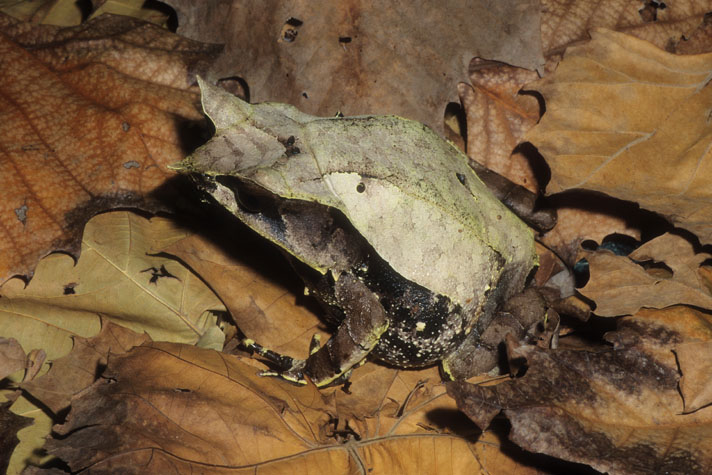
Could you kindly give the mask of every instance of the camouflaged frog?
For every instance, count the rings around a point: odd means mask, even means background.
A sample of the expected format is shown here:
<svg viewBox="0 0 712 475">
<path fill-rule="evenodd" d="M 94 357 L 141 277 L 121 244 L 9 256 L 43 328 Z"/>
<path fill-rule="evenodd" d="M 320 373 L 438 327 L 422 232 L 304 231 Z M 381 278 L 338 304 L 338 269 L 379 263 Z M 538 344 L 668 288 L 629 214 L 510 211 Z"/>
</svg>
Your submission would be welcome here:
<svg viewBox="0 0 712 475">
<path fill-rule="evenodd" d="M 279 356 L 252 344 L 264 355 L 279 363 L 274 373 L 293 382 L 304 382 L 305 375 L 319 387 L 346 379 L 351 369 L 370 357 L 401 368 L 421 367 L 440 363 L 447 377 L 460 378 L 470 376 L 463 348 L 472 348 L 499 305 L 522 290 L 537 261 L 533 236 L 529 228 L 495 198 L 469 166 L 467 157 L 424 125 L 395 116 L 370 116 L 322 118 L 303 113 L 289 105 L 276 103 L 250 104 L 201 80 L 203 108 L 217 129 L 213 138 L 174 168 L 188 175 L 221 206 L 286 252 L 311 294 L 324 306 L 327 314 L 339 327 L 323 346 L 314 345 L 306 361 Z"/>
</svg>

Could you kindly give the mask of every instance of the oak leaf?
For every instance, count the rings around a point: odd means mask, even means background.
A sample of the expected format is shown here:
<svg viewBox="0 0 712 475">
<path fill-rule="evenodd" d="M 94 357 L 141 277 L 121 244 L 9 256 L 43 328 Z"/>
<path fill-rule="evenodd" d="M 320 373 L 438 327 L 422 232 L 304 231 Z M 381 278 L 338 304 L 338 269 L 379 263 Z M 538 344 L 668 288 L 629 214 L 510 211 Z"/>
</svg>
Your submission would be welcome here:
<svg viewBox="0 0 712 475">
<path fill-rule="evenodd" d="M 0 288 L 0 334 L 16 338 L 27 352 L 33 348 L 45 348 L 49 360 L 54 360 L 68 353 L 72 347 L 71 337 L 80 336 L 87 338 L 98 334 L 102 317 L 140 332 L 146 331 L 153 339 L 197 343 L 215 324 L 216 318 L 208 310 L 224 310 L 223 306 L 202 280 L 176 261 L 163 257 L 146 255 L 147 251 L 154 242 L 181 231 L 167 219 L 155 218 L 151 221 L 127 212 L 115 212 L 97 216 L 90 221 L 84 231 L 82 254 L 76 265 L 70 256 L 55 253 L 39 262 L 36 274 L 29 284 L 18 278 L 11 279 Z M 222 342 L 215 340 L 211 345 L 220 347 Z"/>
<path fill-rule="evenodd" d="M 611 251 L 582 252 L 581 256 L 588 260 L 590 277 L 585 286 L 579 290 L 582 294 L 596 303 L 595 313 L 600 316 L 612 316 L 633 314 L 643 307 L 654 308 L 662 308 L 678 304 L 686 304 L 708 309 L 712 309 L 712 294 L 704 275 L 700 273 L 700 267 L 711 255 L 703 252 L 697 253 L 691 243 L 678 235 L 665 234 L 646 243 L 627 256 L 616 256 Z M 638 263 L 647 261 L 666 265 L 670 271 L 658 271 L 655 266 L 650 271 Z"/>
<path fill-rule="evenodd" d="M 33 380 L 21 384 L 21 388 L 30 393 L 33 397 L 51 410 L 55 415 L 69 407 L 72 396 L 93 383 L 97 378 L 106 364 L 109 354 L 115 355 L 124 353 L 134 346 L 150 341 L 150 337 L 146 334 L 140 334 L 107 321 L 102 326 L 101 333 L 89 339 L 78 337 L 73 338 L 74 347 L 69 354 L 53 361 L 49 372 Z"/>
</svg>

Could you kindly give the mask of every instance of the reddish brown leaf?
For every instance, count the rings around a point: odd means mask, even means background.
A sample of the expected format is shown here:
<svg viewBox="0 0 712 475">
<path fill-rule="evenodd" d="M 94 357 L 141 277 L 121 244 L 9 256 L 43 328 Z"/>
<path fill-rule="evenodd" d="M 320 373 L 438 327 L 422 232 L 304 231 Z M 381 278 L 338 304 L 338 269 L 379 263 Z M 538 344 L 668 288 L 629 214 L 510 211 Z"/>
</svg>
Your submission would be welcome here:
<svg viewBox="0 0 712 475">
<path fill-rule="evenodd" d="M 628 0 L 542 0 L 542 12 L 541 27 L 543 48 L 547 56 L 562 53 L 565 48 L 573 43 L 588 39 L 588 32 L 596 28 L 605 28 L 626 33 L 653 43 L 660 48 L 674 50 L 677 44 L 699 26 L 710 9 L 709 1 L 681 0 L 673 2 L 632 2 Z"/>
<path fill-rule="evenodd" d="M 222 0 L 211 5 L 181 0 L 168 2 L 177 9 L 181 34 L 203 41 L 226 43 L 226 51 L 213 70 L 215 78 L 239 76 L 247 82 L 253 102 L 272 101 L 289 103 L 310 114 L 328 116 L 340 111 L 346 115 L 371 114 L 395 114 L 423 122 L 440 131 L 446 104 L 455 99 L 456 84 L 466 78 L 469 61 L 476 55 L 533 69 L 543 63 L 539 48 L 538 3 L 529 0 L 523 1 L 482 0 L 464 3 L 456 1 L 411 4 L 383 5 L 368 0 L 279 2 Z"/>
<path fill-rule="evenodd" d="M 511 439 L 525 449 L 591 465 L 598 470 L 616 473 L 648 473 L 669 472 L 690 474 L 705 473 L 712 464 L 712 411 L 708 408 L 689 415 L 682 415 L 682 402 L 679 395 L 677 366 L 670 350 L 681 343 L 698 340 L 712 341 L 709 315 L 682 307 L 667 311 L 647 311 L 622 320 L 620 329 L 606 337 L 615 344 L 612 348 L 601 348 L 596 351 L 548 350 L 527 346 L 514 349 L 518 357 L 526 358 L 528 369 L 523 377 L 492 387 L 484 387 L 455 382 L 447 389 L 458 400 L 458 407 L 483 428 L 501 409 L 512 424 Z"/>
<path fill-rule="evenodd" d="M 535 97 L 517 94 L 523 85 L 538 78 L 536 72 L 499 63 L 475 58 L 470 64 L 470 79 L 472 86 L 462 83 L 458 85 L 460 100 L 466 112 L 467 126 L 467 153 L 470 158 L 534 192 L 539 192 L 539 185 L 528 159 L 521 155 L 512 156 L 512 152 L 521 141 L 524 135 L 539 119 L 539 103 Z"/>
<path fill-rule="evenodd" d="M 201 119 L 197 90 L 191 85 L 193 73 L 206 67 L 205 59 L 216 53 L 215 47 L 186 40 L 154 26 L 126 17 L 104 16 L 77 27 L 63 28 L 25 24 L 3 15 L 0 19 L 0 107 L 3 126 L 0 130 L 0 187 L 5 195 L 0 208 L 0 282 L 15 274 L 30 274 L 38 259 L 54 250 L 78 251 L 81 227 L 92 214 L 112 207 L 138 205 L 155 209 L 146 196 L 171 176 L 165 166 L 182 158 L 184 153 L 180 127 Z"/>
</svg>

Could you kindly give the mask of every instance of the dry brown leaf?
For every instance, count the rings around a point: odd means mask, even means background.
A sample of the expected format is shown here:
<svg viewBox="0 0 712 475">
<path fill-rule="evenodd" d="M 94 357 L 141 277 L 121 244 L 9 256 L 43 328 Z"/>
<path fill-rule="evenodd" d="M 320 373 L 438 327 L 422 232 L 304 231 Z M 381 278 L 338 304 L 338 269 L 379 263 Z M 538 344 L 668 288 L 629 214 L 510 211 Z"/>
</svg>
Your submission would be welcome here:
<svg viewBox="0 0 712 475">
<path fill-rule="evenodd" d="M 25 369 L 27 357 L 22 347 L 16 339 L 0 337 L 0 381 L 15 372 Z"/>
<path fill-rule="evenodd" d="M 445 473 L 475 473 L 481 469 L 466 440 L 453 435 L 421 429 L 418 433 L 359 440 L 330 431 L 335 413 L 333 406 L 314 386 L 297 387 L 282 381 L 257 376 L 253 367 L 243 363 L 241 359 L 212 351 L 174 344 L 152 344 L 134 348 L 125 356 L 111 357 L 105 375 L 111 382 L 99 381 L 73 401 L 68 423 L 56 429 L 63 438 L 49 442 L 49 450 L 68 462 L 74 471 L 91 465 L 93 471 L 103 473 L 141 464 L 144 470 L 159 474 L 170 466 L 178 470 L 209 470 L 213 473 L 255 473 L 287 470 L 291 473 L 347 473 L 360 467 L 370 469 L 375 473 L 411 471 L 420 467 L 432 474 L 444 469 Z"/>
<path fill-rule="evenodd" d="M 17 338 L 26 351 L 33 348 L 46 348 L 49 360 L 53 360 L 67 354 L 72 347 L 71 336 L 91 337 L 99 332 L 100 319 L 109 320 L 140 332 L 146 331 L 156 340 L 196 343 L 216 329 L 216 318 L 210 311 L 224 311 L 222 304 L 202 280 L 180 263 L 162 256 L 146 255 L 152 244 L 167 234 L 172 236 L 185 234 L 174 223 L 164 218 L 147 219 L 127 212 L 112 212 L 93 217 L 84 230 L 82 254 L 76 265 L 72 258 L 64 254 L 52 254 L 41 261 L 34 277 L 28 285 L 18 277 L 7 281 L 0 289 L 0 333 Z M 223 346 L 215 337 L 216 346 Z"/>
<path fill-rule="evenodd" d="M 74 337 L 74 347 L 68 355 L 54 361 L 49 372 L 32 381 L 21 384 L 21 388 L 26 391 L 56 414 L 68 407 L 72 396 L 92 384 L 101 373 L 102 368 L 106 365 L 109 354 L 116 355 L 124 353 L 133 347 L 151 341 L 147 334 L 140 334 L 107 321 L 98 335 L 89 339 Z"/>
<path fill-rule="evenodd" d="M 534 96 L 517 94 L 523 85 L 539 78 L 536 72 L 492 61 L 475 58 L 470 64 L 470 80 L 472 87 L 462 82 L 458 86 L 460 100 L 465 110 L 467 125 L 467 153 L 470 158 L 537 194 L 540 184 L 527 157 L 517 153 L 513 155 L 513 151 L 525 134 L 539 120 L 540 110 L 538 101 Z"/>
<path fill-rule="evenodd" d="M 537 72 L 476 58 L 470 63 L 470 80 L 472 88 L 465 84 L 459 84 L 460 99 L 467 115 L 467 151 L 471 158 L 536 193 L 542 178 L 536 154 L 528 152 L 513 152 L 525 134 L 539 119 L 539 105 L 534 96 L 517 94 L 524 86 L 538 78 Z M 676 2 L 656 11 L 650 1 L 644 9 L 641 4 L 624 0 L 593 1 L 589 0 L 542 0 L 541 5 L 541 30 L 543 47 L 547 61 L 540 71 L 543 75 L 552 74 L 565 48 L 575 43 L 588 40 L 590 29 L 602 27 L 623 32 L 652 42 L 660 47 L 673 48 L 684 35 L 695 34 L 695 46 L 699 51 L 703 44 L 705 15 L 712 7 L 707 0 Z M 688 41 L 681 41 L 680 46 L 689 49 L 693 47 Z"/>
<path fill-rule="evenodd" d="M 682 307 L 663 311 L 646 311 L 639 315 L 624 318 L 618 331 L 608 335 L 615 347 L 596 351 L 544 350 L 530 346 L 519 347 L 514 351 L 527 361 L 529 367 L 523 377 L 490 388 L 454 382 L 447 390 L 458 399 L 458 406 L 481 426 L 485 426 L 502 410 L 512 424 L 511 439 L 523 448 L 590 465 L 598 470 L 622 474 L 669 473 L 704 474 L 712 464 L 712 408 L 702 409 L 693 414 L 683 415 L 678 385 L 677 365 L 670 350 L 677 344 L 702 338 L 712 342 L 711 322 L 709 315 Z"/>
<path fill-rule="evenodd" d="M 588 32 L 600 27 L 622 32 L 650 42 L 661 48 L 672 50 L 703 22 L 705 15 L 712 9 L 709 0 L 677 0 L 673 2 L 661 2 L 618 0 L 542 0 L 541 29 L 543 48 L 546 56 L 563 53 L 564 49 L 573 43 L 588 39 Z"/>
<path fill-rule="evenodd" d="M 172 175 L 165 166 L 184 157 L 185 136 L 180 133 L 190 122 L 202 120 L 196 87 L 192 86 L 191 74 L 204 68 L 209 57 L 217 52 L 215 46 L 196 43 L 150 25 L 125 17 L 105 16 L 73 28 L 30 25 L 0 14 L 0 115 L 0 162 L 4 171 L 0 176 L 0 187 L 4 194 L 0 210 L 0 283 L 15 274 L 30 275 L 39 258 L 56 249 L 78 253 L 82 226 L 92 214 L 117 206 L 142 206 L 153 210 L 156 204 L 146 197 Z"/>
<path fill-rule="evenodd" d="M 546 98 L 548 110 L 539 124 L 526 136 L 545 157 L 553 170 L 549 192 L 580 188 L 596 190 L 621 199 L 632 201 L 666 216 L 676 224 L 697 233 L 703 243 L 711 239 L 709 223 L 712 212 L 709 206 L 709 182 L 712 175 L 709 140 L 711 130 L 707 118 L 712 102 L 712 87 L 707 84 L 712 70 L 712 55 L 676 56 L 660 50 L 649 43 L 613 31 L 597 30 L 590 43 L 569 49 L 556 72 L 536 85 Z"/>
<path fill-rule="evenodd" d="M 642 215 L 637 205 L 597 194 L 575 193 L 566 193 L 552 198 L 549 204 L 555 207 L 557 211 L 557 222 L 555 227 L 539 238 L 540 241 L 553 250 L 571 267 L 577 262 L 580 245 L 584 240 L 592 240 L 600 245 L 607 236 L 615 234 L 628 236 L 638 241 L 641 237 L 641 230 L 650 222 L 646 215 Z"/>
<path fill-rule="evenodd" d="M 367 0 L 279 2 L 222 0 L 207 8 L 205 4 L 181 0 L 168 1 L 178 12 L 180 34 L 203 41 L 226 44 L 226 50 L 213 69 L 214 79 L 239 76 L 248 83 L 252 102 L 272 101 L 289 103 L 312 115 L 331 116 L 340 111 L 345 115 L 374 114 L 395 114 L 423 122 L 442 132 L 444 111 L 448 102 L 456 100 L 455 85 L 466 78 L 469 61 L 476 55 L 534 69 L 544 62 L 539 47 L 538 2 L 527 0 L 482 0 L 464 3 L 456 1 L 411 4 L 381 5 Z"/>
<path fill-rule="evenodd" d="M 662 308 L 678 304 L 685 304 L 712 309 L 712 294 L 705 281 L 698 273 L 701 263 L 712 256 L 706 253 L 696 253 L 691 243 L 680 236 L 667 233 L 641 246 L 628 256 L 617 256 L 609 251 L 601 250 L 593 252 L 585 251 L 580 255 L 589 262 L 590 278 L 586 285 L 578 291 L 596 303 L 595 313 L 600 316 L 612 316 L 633 314 L 643 307 Z M 648 271 L 635 261 L 651 261 L 665 264 L 672 272 L 672 277 L 665 272 Z"/>
<path fill-rule="evenodd" d="M 680 382 L 680 388 L 684 401 L 685 413 L 693 412 L 712 403 L 712 342 L 707 340 L 702 342 L 693 342 L 677 345 L 675 350 L 682 375 Z"/>
<path fill-rule="evenodd" d="M 700 54 L 712 51 L 712 17 L 706 15 L 703 23 L 695 30 L 688 35 L 686 35 L 686 40 L 678 44 L 675 52 L 679 54 Z"/>
<path fill-rule="evenodd" d="M 165 242 L 153 251 L 167 253 L 177 256 L 206 281 L 225 304 L 237 326 L 244 335 L 273 350 L 299 358 L 307 358 L 309 345 L 313 334 L 318 333 L 324 342 L 329 338 L 319 317 L 321 310 L 315 303 L 303 297 L 303 284 L 293 271 L 286 259 L 270 244 L 248 230 L 235 220 L 229 220 L 216 228 L 212 225 L 206 225 L 209 235 L 187 234 Z"/>
</svg>

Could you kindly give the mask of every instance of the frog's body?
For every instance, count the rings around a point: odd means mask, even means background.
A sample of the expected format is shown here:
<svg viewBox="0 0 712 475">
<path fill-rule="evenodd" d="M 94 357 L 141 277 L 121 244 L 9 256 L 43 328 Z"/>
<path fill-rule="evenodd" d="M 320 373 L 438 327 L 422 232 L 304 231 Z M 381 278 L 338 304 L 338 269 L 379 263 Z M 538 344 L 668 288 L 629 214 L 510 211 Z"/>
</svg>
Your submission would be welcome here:
<svg viewBox="0 0 712 475">
<path fill-rule="evenodd" d="M 370 354 L 400 368 L 427 365 L 453 356 L 466 338 L 477 338 L 477 325 L 486 322 L 499 304 L 521 290 L 536 261 L 533 237 L 529 229 L 491 194 L 468 165 L 467 157 L 421 124 L 396 117 L 317 118 L 283 104 L 250 105 L 214 87 L 201 83 L 204 108 L 216 125 L 216 136 L 181 164 L 216 201 L 263 236 L 280 246 L 298 262 L 296 266 L 314 294 L 342 324 L 325 346 L 284 374 L 298 379 L 304 371 L 318 386 L 330 383 Z"/>
</svg>

